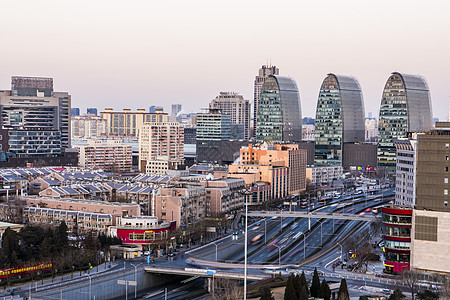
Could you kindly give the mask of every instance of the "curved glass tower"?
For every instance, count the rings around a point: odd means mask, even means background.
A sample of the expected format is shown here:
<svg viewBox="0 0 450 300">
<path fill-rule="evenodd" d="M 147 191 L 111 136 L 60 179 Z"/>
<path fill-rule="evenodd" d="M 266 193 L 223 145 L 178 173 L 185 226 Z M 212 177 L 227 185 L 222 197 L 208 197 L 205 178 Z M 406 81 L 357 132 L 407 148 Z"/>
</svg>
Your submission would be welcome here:
<svg viewBox="0 0 450 300">
<path fill-rule="evenodd" d="M 256 130 L 256 140 L 260 142 L 268 141 L 275 142 L 296 142 L 301 141 L 302 133 L 302 120 L 299 95 L 297 86 L 294 80 L 289 77 L 274 75 L 270 75 L 264 82 L 261 92 L 258 107 Z"/>
<path fill-rule="evenodd" d="M 329 74 L 324 80 L 321 87 L 318 99 L 315 123 L 315 165 L 342 166 L 343 144 L 347 143 L 364 142 L 365 138 L 364 108 L 362 92 L 359 84 L 356 78 L 352 77 L 332 74 Z"/>
<path fill-rule="evenodd" d="M 378 134 L 378 166 L 387 168 L 390 173 L 395 173 L 396 153 L 396 149 L 394 143 L 395 139 L 407 137 L 409 132 L 424 132 L 432 129 L 432 115 L 431 100 L 428 86 L 424 78 L 418 75 L 403 74 L 395 72 L 388 78 L 383 91 L 379 117 Z"/>
</svg>

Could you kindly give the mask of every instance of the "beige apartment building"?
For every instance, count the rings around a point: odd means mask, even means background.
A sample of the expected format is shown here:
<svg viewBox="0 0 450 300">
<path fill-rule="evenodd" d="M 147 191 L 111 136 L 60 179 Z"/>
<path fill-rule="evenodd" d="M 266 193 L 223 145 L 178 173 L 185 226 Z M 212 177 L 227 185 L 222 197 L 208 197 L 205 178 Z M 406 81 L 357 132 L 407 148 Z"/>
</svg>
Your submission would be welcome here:
<svg viewBox="0 0 450 300">
<path fill-rule="evenodd" d="M 75 145 L 73 146 L 79 150 L 79 166 L 86 168 L 99 169 L 103 169 L 104 171 L 121 173 L 130 172 L 132 168 L 132 146 L 123 144 L 118 140 L 107 140 L 105 144 L 100 140 L 89 140 L 87 145 Z"/>
<path fill-rule="evenodd" d="M 166 160 L 176 165 L 182 164 L 184 157 L 184 133 L 183 126 L 176 122 L 162 122 L 160 123 L 154 122 L 144 123 L 141 128 L 141 134 L 139 140 L 139 169 L 142 173 L 146 172 L 147 164 L 148 161 L 156 161 L 159 156 L 159 161 L 164 160 L 160 158 L 164 156 Z M 156 167 L 158 167 L 158 165 L 151 164 Z"/>
<path fill-rule="evenodd" d="M 131 109 L 125 109 L 121 112 L 116 112 L 111 108 L 106 108 L 105 111 L 100 113 L 102 118 L 106 120 L 106 131 L 109 136 L 134 136 L 139 137 L 140 133 L 140 129 L 142 125 L 146 122 L 150 122 L 159 123 L 168 121 L 168 114 L 158 110 L 154 113 L 149 113 L 144 109 L 139 109 L 135 112 L 131 111 Z"/>
</svg>

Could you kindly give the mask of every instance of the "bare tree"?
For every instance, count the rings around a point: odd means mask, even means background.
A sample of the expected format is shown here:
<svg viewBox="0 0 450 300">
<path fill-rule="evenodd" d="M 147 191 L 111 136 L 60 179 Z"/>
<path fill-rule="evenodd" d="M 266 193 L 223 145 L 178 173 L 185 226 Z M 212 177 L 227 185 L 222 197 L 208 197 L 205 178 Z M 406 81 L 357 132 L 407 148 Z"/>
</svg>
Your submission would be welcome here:
<svg viewBox="0 0 450 300">
<path fill-rule="evenodd" d="M 443 298 L 444 299 L 450 299 L 450 278 L 449 276 L 445 276 L 443 282 L 441 289 L 441 295 Z"/>
<path fill-rule="evenodd" d="M 211 299 L 222 300 L 228 300 L 243 299 L 244 294 L 242 293 L 244 292 L 242 287 L 238 285 L 238 284 L 235 280 L 227 279 L 215 279 L 214 282 L 214 295 L 211 295 Z"/>
<path fill-rule="evenodd" d="M 417 271 L 410 270 L 406 270 L 402 272 L 402 279 L 403 281 L 409 289 L 409 290 L 412 295 L 412 300 L 414 300 L 415 296 L 419 289 L 419 285 L 420 275 Z"/>
</svg>

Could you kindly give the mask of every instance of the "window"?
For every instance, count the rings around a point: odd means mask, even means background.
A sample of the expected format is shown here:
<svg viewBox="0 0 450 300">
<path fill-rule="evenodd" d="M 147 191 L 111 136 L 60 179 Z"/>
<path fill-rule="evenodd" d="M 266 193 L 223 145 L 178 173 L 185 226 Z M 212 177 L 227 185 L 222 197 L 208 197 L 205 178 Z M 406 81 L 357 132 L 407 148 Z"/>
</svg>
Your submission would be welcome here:
<svg viewBox="0 0 450 300">
<path fill-rule="evenodd" d="M 444 189 L 444 195 L 448 195 L 448 189 Z"/>
<path fill-rule="evenodd" d="M 444 178 L 444 183 L 447 184 L 448 182 L 448 178 Z"/>
<path fill-rule="evenodd" d="M 447 162 L 449 160 L 449 156 L 446 156 L 445 160 L 446 159 Z"/>
<path fill-rule="evenodd" d="M 447 144 L 446 142 L 445 147 L 447 150 L 450 146 L 450 144 L 448 143 Z"/>
</svg>

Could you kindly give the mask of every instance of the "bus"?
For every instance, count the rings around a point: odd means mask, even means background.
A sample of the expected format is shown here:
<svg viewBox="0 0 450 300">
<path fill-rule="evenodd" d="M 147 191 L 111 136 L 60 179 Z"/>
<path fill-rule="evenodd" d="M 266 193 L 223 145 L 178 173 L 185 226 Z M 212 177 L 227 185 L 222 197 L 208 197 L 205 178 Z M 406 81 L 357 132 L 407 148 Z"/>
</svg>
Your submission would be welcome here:
<svg viewBox="0 0 450 300">
<path fill-rule="evenodd" d="M 320 198 L 319 198 L 318 202 L 320 203 L 325 204 L 329 201 L 330 201 L 334 199 L 330 196 L 325 196 Z"/>
<path fill-rule="evenodd" d="M 251 245 L 255 245 L 259 243 L 263 240 L 264 234 L 259 234 L 256 236 L 252 239 L 251 239 L 250 243 Z"/>
</svg>

